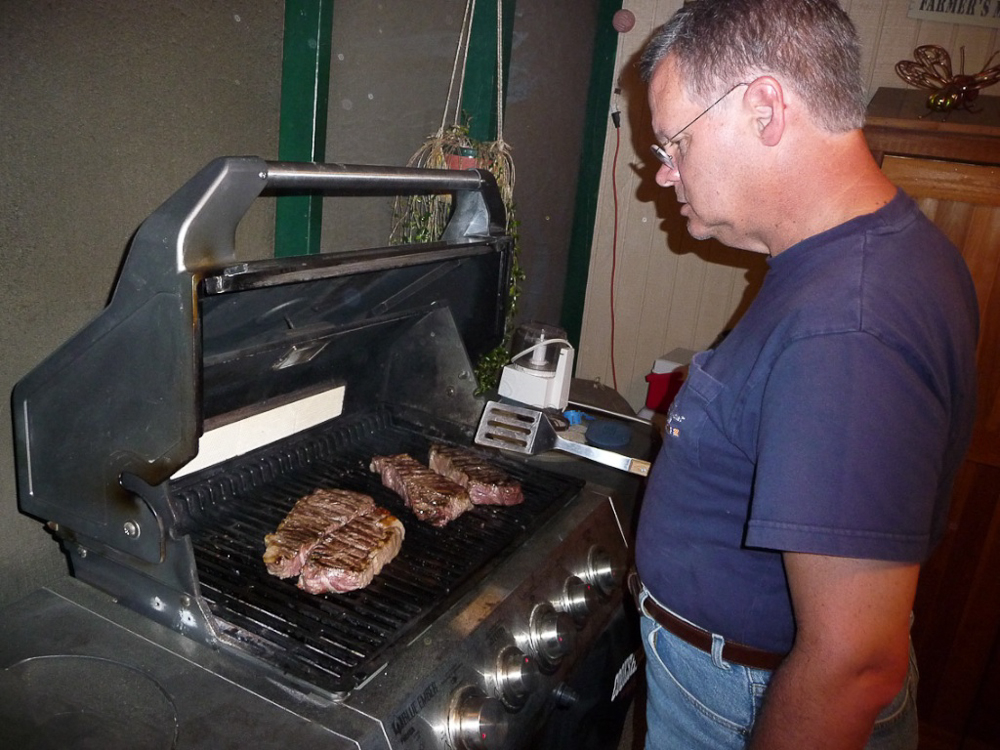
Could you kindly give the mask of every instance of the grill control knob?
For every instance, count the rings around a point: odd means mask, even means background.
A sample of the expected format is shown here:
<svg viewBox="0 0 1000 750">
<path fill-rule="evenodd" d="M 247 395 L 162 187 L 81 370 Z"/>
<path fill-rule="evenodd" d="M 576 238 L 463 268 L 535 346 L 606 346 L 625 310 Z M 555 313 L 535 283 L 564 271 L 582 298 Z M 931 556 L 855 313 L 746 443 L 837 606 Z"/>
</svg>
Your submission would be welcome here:
<svg viewBox="0 0 1000 750">
<path fill-rule="evenodd" d="M 556 611 L 551 604 L 544 603 L 534 606 L 529 621 L 529 639 L 539 663 L 539 667 L 544 671 L 554 671 L 558 664 L 574 648 L 575 630 L 572 619 L 565 613 Z"/>
<path fill-rule="evenodd" d="M 462 687 L 453 695 L 448 716 L 448 735 L 453 746 L 459 750 L 498 750 L 506 744 L 508 726 L 505 709 L 498 699 L 489 697 L 473 686 Z"/>
<path fill-rule="evenodd" d="M 588 553 L 587 566 L 582 578 L 595 586 L 603 595 L 608 596 L 621 587 L 624 568 L 603 548 L 599 546 L 592 546 Z"/>
<path fill-rule="evenodd" d="M 515 710 L 524 706 L 530 693 L 538 687 L 539 677 L 538 667 L 533 658 L 514 646 L 506 646 L 499 654 L 497 660 L 496 680 L 501 699 L 506 706 Z"/>
<path fill-rule="evenodd" d="M 569 577 L 564 584 L 564 593 L 559 609 L 571 616 L 577 627 L 582 627 L 588 615 L 597 602 L 597 594 L 594 587 L 589 583 L 574 575 Z"/>
</svg>

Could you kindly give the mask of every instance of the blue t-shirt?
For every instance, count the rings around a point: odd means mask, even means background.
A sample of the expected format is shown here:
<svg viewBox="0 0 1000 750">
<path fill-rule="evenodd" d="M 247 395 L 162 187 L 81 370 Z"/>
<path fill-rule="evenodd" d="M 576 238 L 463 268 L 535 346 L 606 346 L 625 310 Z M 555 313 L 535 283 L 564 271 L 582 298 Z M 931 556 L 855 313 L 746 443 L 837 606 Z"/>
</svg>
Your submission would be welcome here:
<svg viewBox="0 0 1000 750">
<path fill-rule="evenodd" d="M 784 654 L 791 648 L 795 628 L 781 551 L 791 551 L 857 558 L 924 562 L 945 528 L 951 485 L 970 438 L 975 406 L 975 350 L 978 333 L 978 309 L 970 274 L 957 250 L 902 192 L 883 208 L 801 242 L 769 260 L 769 270 L 758 296 L 733 331 L 713 350 L 697 354 L 668 415 L 664 445 L 651 473 L 638 525 L 636 553 L 639 576 L 657 599 L 690 621 L 730 639 Z"/>
</svg>

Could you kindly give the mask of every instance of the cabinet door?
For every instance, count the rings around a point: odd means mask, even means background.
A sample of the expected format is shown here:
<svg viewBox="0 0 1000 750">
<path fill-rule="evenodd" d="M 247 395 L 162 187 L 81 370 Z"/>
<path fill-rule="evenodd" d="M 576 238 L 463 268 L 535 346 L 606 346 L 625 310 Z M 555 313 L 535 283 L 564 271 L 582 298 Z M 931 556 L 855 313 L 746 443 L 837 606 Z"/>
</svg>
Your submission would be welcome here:
<svg viewBox="0 0 1000 750">
<path fill-rule="evenodd" d="M 917 200 L 924 213 L 942 229 L 960 250 L 972 273 L 978 298 L 981 318 L 981 332 L 977 355 L 979 386 L 978 417 L 969 454 L 970 459 L 1000 467 L 1000 168 L 886 155 L 881 166 L 889 178 Z"/>
<path fill-rule="evenodd" d="M 955 483 L 948 534 L 923 571 L 917 597 L 914 640 L 921 666 L 919 698 L 922 721 L 958 742 L 939 746 L 1000 748 L 1000 694 L 994 685 L 997 660 L 1000 656 L 1000 463 L 1000 168 L 886 155 L 881 166 L 889 178 L 916 199 L 924 213 L 944 231 L 961 252 L 973 275 L 982 322 L 976 360 L 979 377 L 977 420 L 969 453 Z"/>
</svg>

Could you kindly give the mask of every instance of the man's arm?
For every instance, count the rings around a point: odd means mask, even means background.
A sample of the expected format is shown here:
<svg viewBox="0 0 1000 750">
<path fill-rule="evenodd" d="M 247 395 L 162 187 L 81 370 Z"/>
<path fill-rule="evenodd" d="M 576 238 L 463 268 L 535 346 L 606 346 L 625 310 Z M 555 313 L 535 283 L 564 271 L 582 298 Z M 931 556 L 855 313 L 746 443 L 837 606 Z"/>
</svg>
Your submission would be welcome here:
<svg viewBox="0 0 1000 750">
<path fill-rule="evenodd" d="M 791 652 L 773 676 L 765 696 L 762 714 L 756 725 L 750 747 L 759 750 L 843 749 L 860 750 L 866 743 L 878 713 L 891 702 L 902 686 L 908 669 L 910 616 L 919 572 L 918 564 L 888 562 L 785 552 L 784 559 L 796 622 L 796 638 Z"/>
</svg>

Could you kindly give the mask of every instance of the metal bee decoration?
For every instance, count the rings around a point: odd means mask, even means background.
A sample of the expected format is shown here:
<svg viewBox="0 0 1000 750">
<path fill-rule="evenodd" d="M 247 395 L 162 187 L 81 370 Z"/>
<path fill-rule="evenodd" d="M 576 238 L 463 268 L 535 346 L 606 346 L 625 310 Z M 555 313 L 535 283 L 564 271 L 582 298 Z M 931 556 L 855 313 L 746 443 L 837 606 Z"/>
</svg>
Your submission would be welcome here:
<svg viewBox="0 0 1000 750">
<path fill-rule="evenodd" d="M 970 104 L 977 98 L 979 90 L 1000 82 L 1000 65 L 989 67 L 1000 51 L 994 53 L 980 72 L 973 75 L 965 75 L 964 47 L 962 51 L 961 74 L 953 75 L 949 52 L 937 45 L 921 45 L 914 50 L 914 60 L 902 60 L 895 65 L 896 73 L 907 83 L 919 88 L 932 90 L 927 101 L 927 107 L 932 111 L 948 113 L 960 107 L 969 111 L 975 111 Z"/>
</svg>

